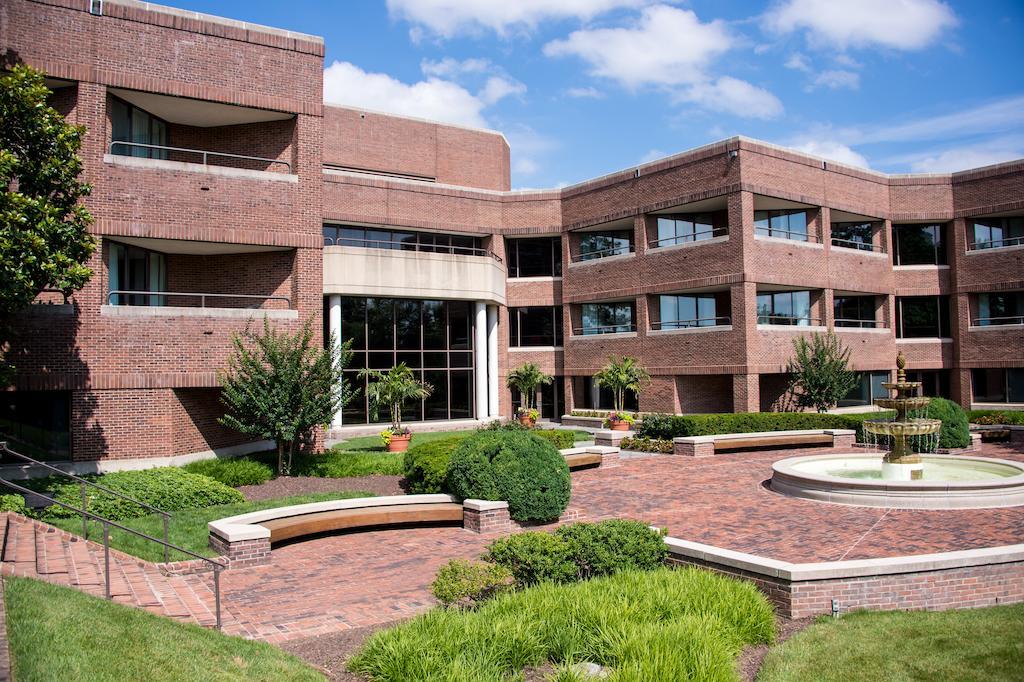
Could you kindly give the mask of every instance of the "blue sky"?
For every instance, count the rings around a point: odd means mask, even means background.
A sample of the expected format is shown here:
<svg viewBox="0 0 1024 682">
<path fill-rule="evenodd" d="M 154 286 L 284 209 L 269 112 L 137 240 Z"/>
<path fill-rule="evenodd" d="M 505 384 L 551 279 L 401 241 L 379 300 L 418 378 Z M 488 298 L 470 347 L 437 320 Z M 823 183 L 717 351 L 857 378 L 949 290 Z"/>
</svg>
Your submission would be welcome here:
<svg viewBox="0 0 1024 682">
<path fill-rule="evenodd" d="M 325 97 L 326 101 L 501 130 L 512 144 L 513 188 L 538 188 L 569 184 L 737 134 L 795 147 L 824 157 L 888 172 L 944 172 L 1024 157 L 1024 4 L 1018 0 L 782 0 L 767 2 L 612 0 L 371 0 L 262 2 L 235 0 L 170 0 L 175 6 L 325 36 Z"/>
</svg>

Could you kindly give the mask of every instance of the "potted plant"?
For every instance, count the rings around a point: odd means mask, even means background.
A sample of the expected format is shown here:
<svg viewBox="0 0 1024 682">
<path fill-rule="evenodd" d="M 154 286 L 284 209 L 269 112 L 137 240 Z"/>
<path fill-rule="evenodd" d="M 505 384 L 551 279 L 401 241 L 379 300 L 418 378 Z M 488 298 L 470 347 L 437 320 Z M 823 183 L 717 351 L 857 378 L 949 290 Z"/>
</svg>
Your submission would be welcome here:
<svg viewBox="0 0 1024 682">
<path fill-rule="evenodd" d="M 367 386 L 367 396 L 370 402 L 372 416 L 375 420 L 381 408 L 385 407 L 389 410 L 391 423 L 390 427 L 381 433 L 381 438 L 388 452 L 402 452 L 408 449 L 412 434 L 408 427 L 403 427 L 401 411 L 404 404 L 411 400 L 421 400 L 432 394 L 432 385 L 418 380 L 412 370 L 404 363 L 400 363 L 386 372 L 364 369 L 360 371 L 359 376 L 370 380 Z"/>
<path fill-rule="evenodd" d="M 606 423 L 612 430 L 629 430 L 634 422 L 633 416 L 624 412 L 624 401 L 626 390 L 637 394 L 650 379 L 650 375 L 646 370 L 635 358 L 629 357 L 616 358 L 612 356 L 609 361 L 593 378 L 598 385 L 610 389 L 613 395 L 614 411 L 607 416 Z"/>
<path fill-rule="evenodd" d="M 536 389 L 541 385 L 547 385 L 553 381 L 553 377 L 541 371 L 535 363 L 526 363 L 510 371 L 507 377 L 507 383 L 508 387 L 517 389 L 522 397 L 522 405 L 517 411 L 517 416 L 521 424 L 531 427 L 535 425 L 539 415 L 535 405 L 535 399 Z"/>
<path fill-rule="evenodd" d="M 630 414 L 626 412 L 610 412 L 607 416 L 604 425 L 612 430 L 619 431 L 630 431 L 636 419 Z"/>
</svg>

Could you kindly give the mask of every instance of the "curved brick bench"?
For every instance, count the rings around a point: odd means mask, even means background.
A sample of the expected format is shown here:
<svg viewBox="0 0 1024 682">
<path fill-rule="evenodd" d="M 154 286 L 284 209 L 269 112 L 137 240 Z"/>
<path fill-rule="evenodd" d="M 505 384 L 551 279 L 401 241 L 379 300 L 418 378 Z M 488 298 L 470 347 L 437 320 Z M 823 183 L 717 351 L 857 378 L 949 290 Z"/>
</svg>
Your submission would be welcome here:
<svg viewBox="0 0 1024 682">
<path fill-rule="evenodd" d="M 596 466 L 607 468 L 617 465 L 620 451 L 619 447 L 612 447 L 596 445 L 576 448 L 563 449 L 558 452 L 563 455 L 570 470 Z"/>
<path fill-rule="evenodd" d="M 702 436 L 678 437 L 673 439 L 674 454 L 678 455 L 700 457 L 712 456 L 718 452 L 757 448 L 801 447 L 814 446 L 839 447 L 854 447 L 856 431 L 846 429 L 815 429 L 813 430 L 801 430 L 722 434 Z"/>
</svg>

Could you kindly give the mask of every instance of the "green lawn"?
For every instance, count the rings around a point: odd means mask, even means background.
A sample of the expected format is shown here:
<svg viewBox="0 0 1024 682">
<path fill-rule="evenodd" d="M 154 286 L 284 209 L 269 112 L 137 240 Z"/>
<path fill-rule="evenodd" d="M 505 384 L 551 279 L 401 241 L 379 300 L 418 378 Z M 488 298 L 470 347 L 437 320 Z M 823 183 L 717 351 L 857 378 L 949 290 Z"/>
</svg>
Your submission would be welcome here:
<svg viewBox="0 0 1024 682">
<path fill-rule="evenodd" d="M 47 682 L 53 680 L 87 680 L 94 682 L 137 680 L 152 682 L 191 680 L 267 680 L 312 681 L 325 680 L 322 675 L 296 658 L 268 644 L 233 637 L 195 625 L 181 623 L 137 609 L 101 599 L 67 588 L 29 579 L 8 577 L 4 579 L 8 631 L 14 678 L 22 682 Z"/>
<path fill-rule="evenodd" d="M 204 556 L 217 556 L 208 546 L 208 522 L 235 515 L 275 507 L 337 499 L 345 499 L 357 497 L 372 497 L 372 493 L 348 491 L 292 496 L 257 502 L 250 502 L 179 511 L 172 514 L 169 528 L 170 542 L 183 548 Z M 111 546 L 126 553 L 151 561 L 163 561 L 163 550 L 162 546 L 117 529 L 111 529 Z M 123 522 L 125 526 L 154 537 L 162 538 L 162 518 L 158 515 L 150 515 Z M 81 517 L 50 521 L 55 525 L 75 534 L 82 535 Z M 93 522 L 90 526 L 90 538 L 102 543 L 102 526 Z M 191 558 L 173 551 L 170 557 L 172 561 Z"/>
<path fill-rule="evenodd" d="M 945 680 L 992 682 L 1024 679 L 1024 604 L 1009 606 L 941 612 L 855 612 L 838 619 L 824 618 L 770 652 L 758 677 L 759 682 L 819 682 Z"/>
</svg>

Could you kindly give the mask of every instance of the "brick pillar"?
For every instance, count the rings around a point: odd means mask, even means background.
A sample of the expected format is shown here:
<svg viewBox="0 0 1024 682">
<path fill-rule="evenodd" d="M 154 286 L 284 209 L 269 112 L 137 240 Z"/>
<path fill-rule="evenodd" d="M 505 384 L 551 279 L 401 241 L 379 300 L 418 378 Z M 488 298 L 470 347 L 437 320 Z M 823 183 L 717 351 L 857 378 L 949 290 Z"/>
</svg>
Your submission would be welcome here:
<svg viewBox="0 0 1024 682">
<path fill-rule="evenodd" d="M 226 559 L 229 567 L 240 568 L 269 564 L 271 551 L 269 532 L 268 537 L 230 541 L 216 534 L 211 532 L 208 541 L 209 547 Z"/>
<path fill-rule="evenodd" d="M 504 501 L 490 501 L 469 499 L 463 501 L 464 511 L 464 528 L 472 532 L 481 534 L 508 533 L 511 529 L 511 522 L 508 510 L 508 503 Z"/>
<path fill-rule="evenodd" d="M 760 401 L 759 378 L 759 374 L 733 374 L 733 412 L 756 412 L 760 411 Z"/>
<path fill-rule="evenodd" d="M 971 370 L 968 368 L 950 369 L 950 396 L 952 400 L 960 404 L 965 410 L 970 408 L 972 394 L 971 381 Z"/>
</svg>

